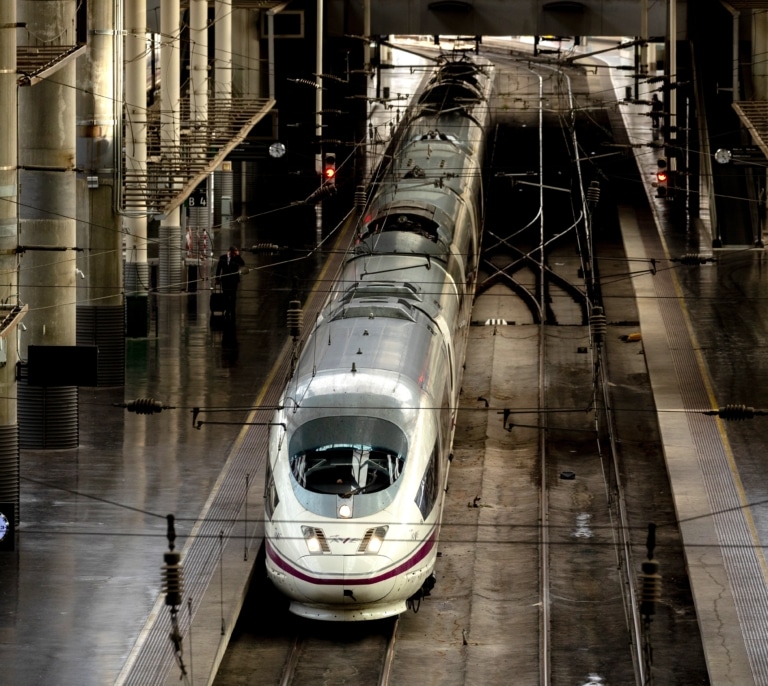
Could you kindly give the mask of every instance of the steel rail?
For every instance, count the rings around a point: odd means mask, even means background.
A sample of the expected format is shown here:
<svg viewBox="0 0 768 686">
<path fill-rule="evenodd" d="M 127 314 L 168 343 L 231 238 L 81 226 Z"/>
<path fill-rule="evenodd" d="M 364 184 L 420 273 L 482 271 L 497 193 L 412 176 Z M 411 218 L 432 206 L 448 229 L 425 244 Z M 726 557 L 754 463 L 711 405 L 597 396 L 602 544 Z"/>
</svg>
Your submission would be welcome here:
<svg viewBox="0 0 768 686">
<path fill-rule="evenodd" d="M 310 648 L 313 638 L 301 632 L 297 632 L 294 637 L 284 663 L 279 683 L 280 686 L 291 686 L 296 680 L 298 675 L 303 653 Z M 382 657 L 377 686 L 388 686 L 391 680 L 394 661 L 396 640 L 399 623 L 399 617 L 394 617 L 388 624 L 387 631 L 382 633 L 382 638 L 386 642 L 382 652 Z M 340 657 L 350 646 L 340 645 L 328 649 L 332 651 L 338 651 Z M 333 656 L 332 652 L 328 656 L 332 661 Z"/>
<path fill-rule="evenodd" d="M 539 428 L 540 478 L 540 582 L 541 603 L 540 624 L 540 686 L 549 686 L 551 669 L 550 660 L 550 641 L 551 621 L 549 555 L 549 509 L 547 483 L 547 420 L 545 386 L 546 342 L 546 318 L 544 314 L 546 306 L 546 261 L 544 255 L 545 238 L 544 231 L 545 224 L 544 207 L 544 157 L 543 142 L 544 126 L 543 93 L 544 81 L 541 75 L 532 70 L 539 82 L 538 94 L 539 194 L 540 211 L 539 216 L 540 245 L 539 280 L 539 309 L 541 314 L 539 324 L 538 389 L 538 402 L 539 412 L 537 420 Z"/>
<path fill-rule="evenodd" d="M 632 576 L 633 562 L 629 536 L 630 526 L 619 468 L 619 462 L 613 410 L 610 395 L 610 383 L 607 360 L 607 356 L 602 355 L 602 348 L 596 346 L 600 389 L 602 393 L 610 453 L 610 461 L 615 481 L 616 509 L 619 520 L 618 527 L 613 527 L 614 534 L 618 539 L 617 560 L 619 574 L 624 576 L 623 596 L 627 621 L 632 639 L 630 644 L 635 672 L 637 686 L 642 686 L 647 683 L 642 656 L 642 629 L 634 577 Z M 609 514 L 613 517 L 609 498 Z M 610 480 L 606 477 L 607 486 L 610 490 Z"/>
<path fill-rule="evenodd" d="M 387 646 L 385 652 L 381 671 L 378 686 L 389 686 L 394 660 L 394 656 L 397 633 L 399 622 L 399 616 L 396 616 L 392 622 L 391 633 L 387 640 Z"/>
</svg>

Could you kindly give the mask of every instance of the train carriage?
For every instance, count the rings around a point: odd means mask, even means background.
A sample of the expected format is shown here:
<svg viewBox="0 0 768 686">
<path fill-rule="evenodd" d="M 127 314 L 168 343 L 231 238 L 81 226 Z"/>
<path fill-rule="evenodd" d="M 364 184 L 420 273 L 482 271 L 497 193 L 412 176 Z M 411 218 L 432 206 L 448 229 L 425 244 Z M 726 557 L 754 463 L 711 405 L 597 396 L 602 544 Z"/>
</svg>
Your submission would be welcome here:
<svg viewBox="0 0 768 686">
<path fill-rule="evenodd" d="M 476 58 L 442 59 L 419 94 L 400 130 L 388 165 L 373 186 L 355 244 L 286 386 L 270 437 L 265 510 L 266 565 L 269 579 L 291 599 L 291 612 L 313 619 L 350 621 L 376 619 L 402 613 L 409 603 L 430 592 L 433 575 L 480 241 L 481 168 L 493 66 Z"/>
</svg>

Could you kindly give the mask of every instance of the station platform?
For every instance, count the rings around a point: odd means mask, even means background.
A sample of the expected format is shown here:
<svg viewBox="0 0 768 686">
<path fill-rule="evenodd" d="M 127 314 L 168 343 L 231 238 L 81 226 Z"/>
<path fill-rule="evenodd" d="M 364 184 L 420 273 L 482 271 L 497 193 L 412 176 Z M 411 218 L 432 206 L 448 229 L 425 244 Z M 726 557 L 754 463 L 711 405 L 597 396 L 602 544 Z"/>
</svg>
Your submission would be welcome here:
<svg viewBox="0 0 768 686">
<path fill-rule="evenodd" d="M 325 295 L 313 286 L 334 268 L 317 255 L 267 268 L 246 247 L 279 239 L 281 218 L 271 222 L 246 222 L 215 238 L 214 256 L 239 243 L 251 272 L 243 278 L 234 326 L 212 326 L 208 310 L 211 264 L 201 264 L 197 291 L 150 295 L 151 330 L 148 338 L 127 340 L 125 387 L 80 389 L 80 445 L 75 451 L 22 451 L 21 518 L 17 551 L 0 556 L 0 671 L 3 683 L 19 686 L 210 684 L 240 611 L 260 543 L 266 427 L 290 363 L 291 344 L 285 324 L 286 304 L 295 296 L 298 279 L 307 322 Z M 768 588 L 764 552 L 768 536 L 749 506 L 722 422 L 694 411 L 717 406 L 706 364 L 695 349 L 696 332 L 673 270 L 634 278 L 644 347 L 656 402 L 709 670 L 712 684 L 768 684 Z M 708 250 L 711 243 L 704 221 L 671 248 L 679 229 L 651 187 L 657 164 L 651 148 L 635 148 L 659 234 L 641 235 L 630 207 L 621 210 L 627 254 L 646 260 L 677 248 L 687 252 Z M 184 641 L 172 642 L 173 619 L 162 589 L 162 566 L 170 546 L 167 515 L 174 515 L 175 541 L 184 570 L 183 601 L 174 617 Z M 654 141 L 647 104 L 626 102 L 615 109 L 623 118 L 630 144 Z M 153 398 L 166 407 L 160 413 L 140 416 L 119 406 L 138 398 Z M 395 111 L 382 106 L 372 112 L 371 130 L 384 138 Z M 616 102 L 622 101 L 630 80 L 619 75 L 614 82 Z M 311 244 L 315 239 L 315 224 L 307 217 L 302 228 Z M 746 586 L 740 586 L 740 572 L 747 573 Z M 400 82 L 390 93 L 407 90 Z M 765 452 L 765 440 L 754 448 Z"/>
<path fill-rule="evenodd" d="M 716 338 L 720 329 L 727 328 L 735 346 L 727 355 L 740 355 L 738 339 L 760 334 L 752 308 L 761 309 L 761 265 L 765 258 L 763 249 L 737 245 L 727 250 L 715 250 L 708 210 L 709 182 L 703 174 L 699 197 L 700 211 L 693 217 L 658 193 L 655 183 L 665 144 L 674 148 L 678 145 L 652 126 L 649 106 L 654 87 L 644 83 L 638 96 L 628 101 L 625 96 L 634 90 L 633 79 L 613 73 L 616 101 L 647 195 L 656 231 L 642 231 L 636 208 L 618 207 L 626 255 L 640 268 L 632 280 L 638 309 L 643 346 L 675 508 L 708 671 L 711 684 L 768 685 L 768 571 L 765 557 L 768 535 L 762 505 L 765 501 L 765 485 L 748 484 L 753 468 L 748 454 L 765 451 L 765 432 L 758 429 L 746 433 L 714 415 L 739 392 L 739 398 L 761 403 L 750 382 L 768 363 L 761 354 L 754 357 L 755 367 L 745 374 L 738 373 L 738 366 L 724 365 Z M 729 287 L 734 270 L 748 274 L 734 289 Z M 732 317 L 725 321 L 715 293 L 720 297 Z M 690 264 L 710 266 L 692 271 Z"/>
</svg>

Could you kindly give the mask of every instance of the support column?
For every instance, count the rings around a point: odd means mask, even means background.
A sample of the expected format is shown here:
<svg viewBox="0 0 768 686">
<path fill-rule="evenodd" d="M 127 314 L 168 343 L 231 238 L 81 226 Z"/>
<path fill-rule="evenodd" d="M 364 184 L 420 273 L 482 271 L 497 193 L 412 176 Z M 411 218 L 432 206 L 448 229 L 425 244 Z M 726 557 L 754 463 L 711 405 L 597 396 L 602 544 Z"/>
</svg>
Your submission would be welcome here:
<svg viewBox="0 0 768 686">
<path fill-rule="evenodd" d="M 160 133 L 162 157 L 171 171 L 180 168 L 180 56 L 181 31 L 179 0 L 161 0 L 161 72 L 162 76 L 161 97 L 161 126 Z M 158 278 L 161 289 L 178 291 L 182 289 L 181 261 L 182 257 L 181 249 L 183 237 L 181 217 L 181 208 L 177 208 L 161 218 L 160 231 L 160 261 Z M 168 180 L 173 187 L 180 190 L 181 186 L 180 180 L 171 174 Z"/>
<path fill-rule="evenodd" d="M 146 53 L 147 49 L 146 0 L 131 0 L 125 3 L 125 129 L 125 193 L 141 198 L 146 190 L 147 158 L 147 100 Z M 125 286 L 127 313 L 127 336 L 132 337 L 146 337 L 149 331 L 148 300 L 150 285 L 147 257 L 147 218 L 146 207 L 139 201 L 123 221 L 126 233 Z"/>
<path fill-rule="evenodd" d="M 258 33 L 252 30 L 252 26 L 261 21 L 260 14 L 261 10 L 248 9 L 236 7 L 231 10 L 233 14 L 232 31 L 233 56 L 232 67 L 232 87 L 233 91 L 244 97 L 261 96 L 263 91 L 261 84 L 263 78 L 261 41 Z"/>
<path fill-rule="evenodd" d="M 191 124 L 194 130 L 192 138 L 194 150 L 193 154 L 197 153 L 201 158 L 205 158 L 205 132 L 208 122 L 208 96 L 209 90 L 208 67 L 208 0 L 190 0 L 190 112 Z"/>
<path fill-rule="evenodd" d="M 0 128 L 0 304 L 0 310 L 4 317 L 12 305 L 18 304 L 17 261 L 15 250 L 18 244 L 17 223 L 18 184 L 17 179 L 17 146 L 16 21 L 16 9 L 15 2 L 0 3 L 0 120 L 2 124 Z M 17 390 L 16 377 L 17 341 L 16 326 L 0 339 L 0 503 L 12 504 L 11 512 L 4 505 L 1 510 L 9 517 L 13 517 L 14 530 L 19 519 L 20 483 L 20 470 L 17 413 Z"/>
<path fill-rule="evenodd" d="M 20 297 L 30 306 L 24 321 L 26 331 L 22 331 L 20 353 L 22 360 L 27 360 L 29 345 L 75 346 L 76 342 L 76 191 L 75 161 L 76 157 L 76 63 L 70 62 L 56 71 L 55 77 L 21 89 L 19 94 L 20 220 L 20 244 L 25 247 L 20 261 L 19 282 Z M 20 444 L 22 448 L 59 449 L 76 447 L 79 442 L 78 391 L 77 386 L 68 387 L 29 386 L 26 382 L 26 369 L 22 368 L 22 381 L 19 385 Z M 76 44 L 75 27 L 76 0 L 65 0 L 42 3 L 20 0 L 17 4 L 19 21 L 27 24 L 27 31 L 21 33 L 29 43 L 66 46 Z"/>
<path fill-rule="evenodd" d="M 206 155 L 205 144 L 207 131 L 209 124 L 208 103 L 209 97 L 208 62 L 208 0 L 190 0 L 190 90 L 189 94 L 190 106 L 190 126 L 192 131 L 190 155 L 204 160 Z M 190 198 L 188 228 L 194 242 L 198 244 L 209 228 L 210 202 L 214 199 L 207 180 L 201 183 Z M 213 235 L 208 238 L 213 244 Z"/>
<path fill-rule="evenodd" d="M 259 10 L 233 8 L 234 18 L 232 25 L 233 35 L 233 60 L 232 87 L 235 92 L 245 97 L 263 96 L 263 90 L 260 86 L 262 78 L 262 55 L 259 37 L 251 28 L 256 22 L 260 21 Z M 237 184 L 239 204 L 233 210 L 233 216 L 247 217 L 250 209 L 256 206 L 257 200 L 248 194 L 249 181 L 248 176 L 253 170 L 253 164 L 242 160 L 235 169 L 236 178 L 233 182 Z"/>
<path fill-rule="evenodd" d="M 116 164 L 115 127 L 122 117 L 122 96 L 114 85 L 119 82 L 116 71 L 120 66 L 118 46 L 122 39 L 116 36 L 114 0 L 90 0 L 87 9 L 88 35 L 84 75 L 86 95 L 82 99 L 81 117 L 78 123 L 78 162 L 85 172 L 79 181 L 79 190 L 84 201 L 86 221 L 79 223 L 78 245 L 85 246 L 85 252 L 78 258 L 79 274 L 78 286 L 85 280 L 86 288 L 78 288 L 77 321 L 77 344 L 98 346 L 97 385 L 102 386 L 125 384 L 125 332 L 124 319 L 122 237 L 120 217 L 116 212 Z"/>
<path fill-rule="evenodd" d="M 751 62 L 754 92 L 754 100 L 761 101 L 768 100 L 768 66 L 765 59 L 765 52 L 768 48 L 768 12 L 755 10 L 752 14 L 752 58 Z"/>
<path fill-rule="evenodd" d="M 760 101 L 768 100 L 768 68 L 765 62 L 765 52 L 768 48 L 768 12 L 762 11 L 753 11 L 751 16 L 752 22 L 752 55 L 751 59 L 754 99 Z M 758 206 L 759 217 L 758 222 L 758 234 L 755 241 L 755 247 L 763 248 L 766 229 L 766 197 L 768 193 L 768 169 L 761 169 L 755 168 L 755 174 L 760 180 L 760 202 Z"/>
<path fill-rule="evenodd" d="M 230 100 L 232 96 L 232 7 L 231 0 L 216 0 L 215 5 L 215 99 L 220 100 Z"/>
<path fill-rule="evenodd" d="M 216 106 L 214 110 L 217 114 L 222 114 L 230 110 L 229 104 L 232 98 L 232 57 L 233 53 L 232 18 L 232 9 L 231 0 L 216 0 L 215 7 L 215 92 Z M 221 189 L 218 195 L 220 199 L 221 235 L 222 239 L 219 243 L 223 246 L 235 241 L 229 237 L 232 217 L 233 187 L 232 162 L 225 161 L 219 168 L 219 176 Z M 213 122 L 213 127 L 218 124 Z"/>
</svg>

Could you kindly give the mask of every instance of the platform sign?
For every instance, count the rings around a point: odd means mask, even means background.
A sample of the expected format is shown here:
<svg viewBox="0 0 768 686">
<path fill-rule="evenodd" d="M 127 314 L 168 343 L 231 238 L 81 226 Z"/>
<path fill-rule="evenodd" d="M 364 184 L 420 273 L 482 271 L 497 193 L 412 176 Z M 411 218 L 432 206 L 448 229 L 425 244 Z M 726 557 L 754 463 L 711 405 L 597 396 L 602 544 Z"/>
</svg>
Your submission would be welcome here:
<svg viewBox="0 0 768 686">
<path fill-rule="evenodd" d="M 762 150 L 756 146 L 743 146 L 741 147 L 734 147 L 732 150 L 733 157 L 737 159 L 758 159 L 764 157 Z"/>
<path fill-rule="evenodd" d="M 98 386 L 98 347 L 94 345 L 60 346 L 53 345 L 28 345 L 27 375 L 27 386 L 53 387 L 72 386 Z"/>
<path fill-rule="evenodd" d="M 189 196 L 188 203 L 189 207 L 208 207 L 208 197 L 207 188 L 204 184 L 197 187 L 193 193 Z"/>
</svg>

